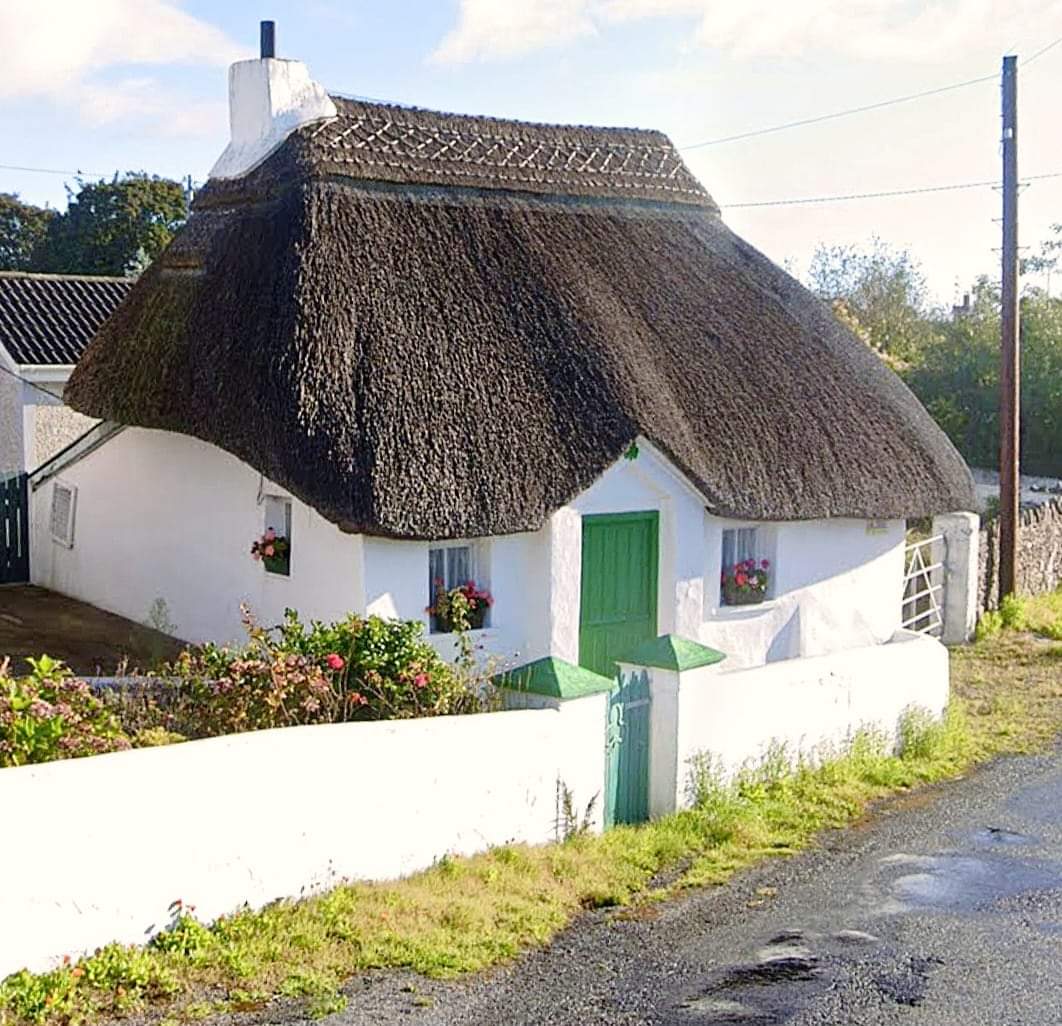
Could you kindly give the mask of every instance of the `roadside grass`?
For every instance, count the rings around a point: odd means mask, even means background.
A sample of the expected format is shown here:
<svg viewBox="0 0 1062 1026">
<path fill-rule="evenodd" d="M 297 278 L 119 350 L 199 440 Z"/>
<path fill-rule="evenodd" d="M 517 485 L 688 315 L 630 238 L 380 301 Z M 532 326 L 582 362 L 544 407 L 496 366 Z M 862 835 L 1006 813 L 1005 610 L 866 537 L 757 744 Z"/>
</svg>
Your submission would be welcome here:
<svg viewBox="0 0 1062 1026">
<path fill-rule="evenodd" d="M 468 858 L 444 858 L 430 870 L 393 883 L 343 885 L 321 896 L 236 912 L 208 926 L 196 921 L 193 910 L 178 910 L 171 928 L 144 948 L 113 946 L 44 974 L 16 973 L 0 984 L 0 1026 L 88 1024 L 133 1014 L 170 1023 L 257 1009 L 279 996 L 301 1000 L 304 1012 L 318 1017 L 344 1008 L 343 985 L 355 972 L 402 967 L 433 977 L 449 977 L 490 967 L 549 939 L 585 909 L 630 907 L 666 896 L 677 888 L 722 883 L 747 865 L 807 848 L 821 830 L 844 826 L 860 816 L 875 798 L 960 775 L 976 763 L 1000 753 L 1040 750 L 1062 732 L 1062 645 L 1052 632 L 1062 625 L 1062 593 L 1023 604 L 1026 632 L 1002 627 L 973 645 L 952 651 L 953 702 L 943 723 L 934 723 L 914 711 L 904 719 L 902 755 L 886 755 L 883 739 L 864 732 L 845 751 L 815 766 L 803 762 L 792 768 L 784 750 L 775 749 L 727 785 L 708 759 L 692 767 L 690 784 L 696 807 L 642 826 L 617 828 L 601 836 L 578 832 L 563 842 L 539 847 L 509 846 Z"/>
</svg>

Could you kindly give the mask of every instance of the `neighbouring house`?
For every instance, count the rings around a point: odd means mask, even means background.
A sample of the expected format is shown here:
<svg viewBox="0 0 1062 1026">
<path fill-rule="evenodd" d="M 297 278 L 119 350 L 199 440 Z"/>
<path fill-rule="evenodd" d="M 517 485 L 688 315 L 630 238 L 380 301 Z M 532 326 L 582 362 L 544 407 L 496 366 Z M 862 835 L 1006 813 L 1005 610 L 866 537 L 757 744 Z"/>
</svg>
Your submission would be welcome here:
<svg viewBox="0 0 1062 1026">
<path fill-rule="evenodd" d="M 95 421 L 63 404 L 63 388 L 89 340 L 129 292 L 133 279 L 12 272 L 0 272 L 0 477 L 26 472 L 43 463 L 90 428 Z"/>
<path fill-rule="evenodd" d="M 290 606 L 306 617 L 333 618 L 350 611 L 419 619 L 445 653 L 454 638 L 430 612 L 436 589 L 473 581 L 494 599 L 476 638 L 486 651 L 519 665 L 550 656 L 609 676 L 628 650 L 669 633 L 720 649 L 734 669 L 885 643 L 899 630 L 906 519 L 973 508 L 972 481 L 963 460 L 903 383 L 799 283 L 727 228 L 717 206 L 664 135 L 651 131 L 530 124 L 329 97 L 299 62 L 266 58 L 235 64 L 230 75 L 232 140 L 172 244 L 135 284 L 82 355 L 64 394 L 74 410 L 104 423 L 34 475 L 32 573 L 35 582 L 141 621 L 162 599 L 174 633 L 189 640 L 238 638 L 241 600 L 271 624 Z M 250 547 L 268 528 L 291 545 L 287 555 L 252 561 Z"/>
</svg>

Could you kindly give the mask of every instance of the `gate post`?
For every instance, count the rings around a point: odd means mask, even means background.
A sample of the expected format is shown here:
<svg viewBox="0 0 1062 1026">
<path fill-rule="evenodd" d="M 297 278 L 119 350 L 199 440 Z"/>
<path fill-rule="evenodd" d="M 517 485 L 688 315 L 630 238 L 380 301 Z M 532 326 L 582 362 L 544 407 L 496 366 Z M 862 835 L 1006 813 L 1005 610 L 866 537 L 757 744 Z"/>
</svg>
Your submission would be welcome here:
<svg viewBox="0 0 1062 1026">
<path fill-rule="evenodd" d="M 976 627 L 979 565 L 978 555 L 980 519 L 977 514 L 969 512 L 953 512 L 936 516 L 933 521 L 932 534 L 943 536 L 944 587 L 943 596 L 943 628 L 941 640 L 946 644 L 961 644 L 970 640 Z"/>
<path fill-rule="evenodd" d="M 676 635 L 664 635 L 643 644 L 619 664 L 621 674 L 645 673 L 648 677 L 651 700 L 649 759 L 649 818 L 657 818 L 675 811 L 685 805 L 686 768 L 680 761 L 683 675 L 689 671 L 707 667 L 717 668 L 725 657 L 724 653 Z"/>
<path fill-rule="evenodd" d="M 501 691 L 504 707 L 509 710 L 546 709 L 558 712 L 559 722 L 552 745 L 543 749 L 542 758 L 556 765 L 557 801 L 553 819 L 557 840 L 563 840 L 567 829 L 565 804 L 570 804 L 580 827 L 585 819 L 592 830 L 600 831 L 604 825 L 607 781 L 605 741 L 609 695 L 615 688 L 615 681 L 554 656 L 548 656 L 503 672 L 492 679 Z"/>
</svg>

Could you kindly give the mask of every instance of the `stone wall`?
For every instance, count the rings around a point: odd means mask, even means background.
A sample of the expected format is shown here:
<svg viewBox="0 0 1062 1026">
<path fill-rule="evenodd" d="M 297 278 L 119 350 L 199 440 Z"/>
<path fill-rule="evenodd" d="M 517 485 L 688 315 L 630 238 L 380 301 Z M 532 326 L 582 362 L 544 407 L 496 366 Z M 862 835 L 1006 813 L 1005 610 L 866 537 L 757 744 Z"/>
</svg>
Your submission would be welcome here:
<svg viewBox="0 0 1062 1026">
<path fill-rule="evenodd" d="M 1056 499 L 1050 503 L 1022 511 L 1019 538 L 1018 585 L 1020 594 L 1036 594 L 1053 591 L 1062 584 L 1062 499 Z M 978 599 L 979 611 L 996 608 L 998 604 L 999 572 L 999 520 L 994 519 L 981 529 L 979 552 Z"/>
</svg>

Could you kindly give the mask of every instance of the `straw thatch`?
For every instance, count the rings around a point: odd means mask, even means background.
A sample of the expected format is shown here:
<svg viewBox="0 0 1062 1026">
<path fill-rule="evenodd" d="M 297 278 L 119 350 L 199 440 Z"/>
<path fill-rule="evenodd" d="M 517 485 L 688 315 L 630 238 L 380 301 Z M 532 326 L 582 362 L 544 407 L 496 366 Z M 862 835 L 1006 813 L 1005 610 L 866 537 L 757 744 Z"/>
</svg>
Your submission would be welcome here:
<svg viewBox="0 0 1062 1026">
<path fill-rule="evenodd" d="M 664 137 L 657 133 L 534 126 L 341 101 L 338 119 L 297 132 L 261 166 L 237 181 L 211 183 L 199 196 L 188 224 L 90 345 L 66 389 L 71 406 L 95 417 L 195 435 L 238 456 L 348 530 L 404 537 L 482 536 L 531 529 L 593 482 L 641 433 L 673 460 L 718 514 L 758 520 L 911 516 L 970 506 L 972 485 L 965 464 L 908 389 L 809 292 L 725 227 L 714 204 Z"/>
</svg>

